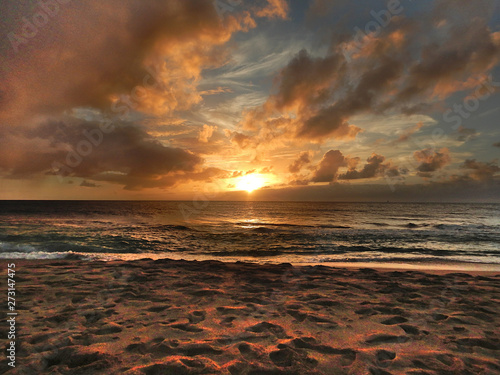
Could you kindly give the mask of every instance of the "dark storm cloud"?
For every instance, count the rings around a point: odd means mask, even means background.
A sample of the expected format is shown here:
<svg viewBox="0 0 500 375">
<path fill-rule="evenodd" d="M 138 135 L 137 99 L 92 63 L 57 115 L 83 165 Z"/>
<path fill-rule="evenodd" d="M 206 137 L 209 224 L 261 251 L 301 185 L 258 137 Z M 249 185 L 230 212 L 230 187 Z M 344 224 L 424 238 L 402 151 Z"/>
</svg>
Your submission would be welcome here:
<svg viewBox="0 0 500 375">
<path fill-rule="evenodd" d="M 452 161 L 449 155 L 449 151 L 446 147 L 439 150 L 436 150 L 429 148 L 421 150 L 414 152 L 414 158 L 420 163 L 417 167 L 417 174 L 422 177 L 431 177 L 433 172 L 435 172 L 447 165 Z"/>
</svg>

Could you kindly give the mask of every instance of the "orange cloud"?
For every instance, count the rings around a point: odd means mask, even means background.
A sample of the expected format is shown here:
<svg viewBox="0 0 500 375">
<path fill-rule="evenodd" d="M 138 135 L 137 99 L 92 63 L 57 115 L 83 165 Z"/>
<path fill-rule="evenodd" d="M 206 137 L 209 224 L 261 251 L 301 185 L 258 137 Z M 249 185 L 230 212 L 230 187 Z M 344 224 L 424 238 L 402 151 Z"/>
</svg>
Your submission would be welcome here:
<svg viewBox="0 0 500 375">
<path fill-rule="evenodd" d="M 403 132 L 395 142 L 398 143 L 406 141 L 414 134 L 420 130 L 424 125 L 423 122 L 418 122 L 414 127 L 407 129 Z"/>
<path fill-rule="evenodd" d="M 266 7 L 256 12 L 257 17 L 276 18 L 286 19 L 288 15 L 289 9 L 288 4 L 286 0 L 267 0 L 268 4 Z"/>
<path fill-rule="evenodd" d="M 122 116 L 132 109 L 156 113 L 169 113 L 177 109 L 184 110 L 201 101 L 201 94 L 196 90 L 202 69 L 222 65 L 228 58 L 225 45 L 235 32 L 248 30 L 256 26 L 254 16 L 249 11 L 241 10 L 219 16 L 212 1 L 184 0 L 154 1 L 148 0 L 139 2 L 111 0 L 104 3 L 96 0 L 88 0 L 85 4 L 73 2 L 61 8 L 56 18 L 44 27 L 35 38 L 29 40 L 29 45 L 20 45 L 16 54 L 8 43 L 4 44 L 2 54 L 7 57 L 4 62 L 4 72 L 0 72 L 0 92 L 4 93 L 0 106 L 0 117 L 18 123 L 34 115 L 45 114 L 57 114 L 72 107 L 94 107 Z M 30 18 L 30 14 L 21 14 L 17 16 Z"/>
<path fill-rule="evenodd" d="M 265 104 L 247 112 L 239 125 L 244 129 L 260 133 L 264 129 L 271 129 L 280 137 L 321 143 L 329 139 L 353 140 L 362 130 L 349 122 L 353 116 L 365 114 L 382 114 L 388 111 L 407 114 L 416 113 L 448 97 L 455 92 L 474 89 L 481 83 L 469 77 L 485 74 L 500 62 L 500 38 L 497 32 L 492 32 L 485 17 L 468 18 L 466 12 L 470 12 L 470 5 L 457 9 L 451 2 L 445 1 L 435 5 L 431 16 L 417 20 L 407 19 L 403 16 L 393 17 L 389 26 L 380 29 L 377 35 L 334 35 L 329 51 L 323 56 L 314 56 L 305 50 L 300 51 L 276 76 L 275 93 L 269 96 Z M 432 27 L 441 18 L 447 18 L 447 26 L 437 30 Z M 449 11 L 457 13 L 463 17 L 449 18 Z M 436 48 L 435 40 L 439 40 L 442 48 Z"/>
<path fill-rule="evenodd" d="M 432 177 L 432 174 L 447 165 L 451 162 L 451 158 L 449 154 L 449 150 L 446 148 L 442 148 L 439 150 L 435 150 L 428 148 L 421 150 L 414 152 L 414 158 L 420 163 L 417 167 L 417 174 L 422 177 Z"/>
</svg>

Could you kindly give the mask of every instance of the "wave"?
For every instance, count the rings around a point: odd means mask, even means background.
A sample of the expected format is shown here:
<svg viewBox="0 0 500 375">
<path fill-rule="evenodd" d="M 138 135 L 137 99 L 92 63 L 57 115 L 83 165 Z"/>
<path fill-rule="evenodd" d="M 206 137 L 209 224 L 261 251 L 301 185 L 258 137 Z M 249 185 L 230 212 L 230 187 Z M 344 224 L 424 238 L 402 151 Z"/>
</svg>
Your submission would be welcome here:
<svg viewBox="0 0 500 375">
<path fill-rule="evenodd" d="M 90 260 L 91 258 L 82 254 L 77 253 L 73 252 L 52 252 L 36 251 L 31 252 L 10 252 L 6 253 L 0 252 L 0 259 L 17 259 L 40 260 L 47 259 L 49 260 L 54 259 L 77 260 Z"/>
<path fill-rule="evenodd" d="M 158 225 L 148 226 L 148 228 L 163 231 L 177 230 L 182 231 L 191 231 L 195 229 L 182 225 L 169 225 L 161 224 L 163 225 Z"/>
<path fill-rule="evenodd" d="M 295 224 L 287 223 L 277 223 L 255 222 L 236 222 L 235 225 L 242 226 L 255 226 L 268 227 L 266 226 L 275 227 L 279 227 L 302 228 L 315 228 L 336 229 L 350 229 L 353 227 L 342 225 L 319 224 L 317 225 Z"/>
<path fill-rule="evenodd" d="M 380 227 L 384 227 L 391 226 L 387 223 L 373 222 L 368 222 L 364 224 L 372 225 Z"/>
<path fill-rule="evenodd" d="M 390 247 L 376 248 L 357 245 L 359 246 L 338 246 L 326 248 L 316 248 L 306 249 L 294 246 L 284 247 L 277 247 L 271 250 L 269 249 L 241 249 L 214 251 L 205 251 L 200 254 L 207 255 L 230 256 L 242 255 L 259 257 L 262 256 L 274 256 L 286 254 L 293 255 L 346 255 L 359 253 L 392 254 L 414 255 L 416 254 L 437 256 L 443 259 L 449 256 L 478 255 L 485 255 L 484 252 L 469 252 L 458 250 L 444 250 L 424 248 L 406 248 Z"/>
<path fill-rule="evenodd" d="M 22 244 L 10 243 L 0 242 L 0 254 L 5 253 L 14 253 L 12 252 L 21 253 L 31 253 L 36 252 L 39 250 L 37 248 L 31 245 L 27 244 Z"/>
</svg>

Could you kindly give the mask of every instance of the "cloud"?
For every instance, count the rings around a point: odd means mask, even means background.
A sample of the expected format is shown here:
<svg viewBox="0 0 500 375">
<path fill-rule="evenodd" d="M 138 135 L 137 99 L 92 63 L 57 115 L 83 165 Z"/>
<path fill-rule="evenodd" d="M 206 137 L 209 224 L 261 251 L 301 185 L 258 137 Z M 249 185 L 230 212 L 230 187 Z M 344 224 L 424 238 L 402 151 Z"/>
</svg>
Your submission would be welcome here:
<svg viewBox="0 0 500 375">
<path fill-rule="evenodd" d="M 407 129 L 404 131 L 403 132 L 395 142 L 395 143 L 399 143 L 407 141 L 411 136 L 417 132 L 424 126 L 423 122 L 418 122 L 414 127 Z"/>
<path fill-rule="evenodd" d="M 450 163 L 451 159 L 449 155 L 449 150 L 446 148 L 442 148 L 436 151 L 436 150 L 429 148 L 421 150 L 414 152 L 414 158 L 420 163 L 417 167 L 417 175 L 424 177 L 432 177 L 433 172 L 437 171 Z"/>
<path fill-rule="evenodd" d="M 397 167 L 392 165 L 390 162 L 384 163 L 385 159 L 384 156 L 373 153 L 367 160 L 367 162 L 361 170 L 356 170 L 354 166 L 345 173 L 338 176 L 338 180 L 345 180 L 362 179 L 378 177 L 386 175 L 392 177 L 399 176 L 400 172 Z"/>
<path fill-rule="evenodd" d="M 500 32 L 493 32 L 488 25 L 488 6 L 481 12 L 474 10 L 475 18 L 467 17 L 471 5 L 458 8 L 448 1 L 435 2 L 434 9 L 416 19 L 405 17 L 403 13 L 392 18 L 389 24 L 374 34 L 369 35 L 334 33 L 330 50 L 321 57 L 302 49 L 276 76 L 276 89 L 264 104 L 247 112 L 241 124 L 243 129 L 256 132 L 255 138 L 257 142 L 270 142 L 269 138 L 259 136 L 262 131 L 272 129 L 275 136 L 305 141 L 324 142 L 329 139 L 352 140 L 361 132 L 360 128 L 351 122 L 352 117 L 359 115 L 395 113 L 412 114 L 433 108 L 454 93 L 474 90 L 482 81 L 474 76 L 483 76 L 500 62 Z"/>
<path fill-rule="evenodd" d="M 257 17 L 276 18 L 286 19 L 288 15 L 289 9 L 288 4 L 286 0 L 267 0 L 268 6 L 256 12 Z"/>
<path fill-rule="evenodd" d="M 308 21 L 312 23 L 315 20 L 321 17 L 324 17 L 332 12 L 332 11 L 339 2 L 333 2 L 330 0 L 314 0 L 310 2 L 310 5 L 307 11 L 307 17 Z"/>
<path fill-rule="evenodd" d="M 144 176 L 136 176 L 126 175 L 109 172 L 102 173 L 93 177 L 96 181 L 103 181 L 123 185 L 125 190 L 141 190 L 147 188 L 165 188 L 175 186 L 181 183 L 192 181 L 212 182 L 216 179 L 223 178 L 227 178 L 227 172 L 221 169 L 212 167 L 210 168 L 205 168 L 198 171 L 188 172 L 172 173 L 161 176 L 149 176 L 149 178 L 144 178 Z"/>
<path fill-rule="evenodd" d="M 214 132 L 217 128 L 217 126 L 212 126 L 205 124 L 204 124 L 202 129 L 200 130 L 199 134 L 198 139 L 200 142 L 207 143 L 208 141 L 212 136 Z"/>
<path fill-rule="evenodd" d="M 90 182 L 89 182 L 85 180 L 83 180 L 80 185 L 80 186 L 85 187 L 95 188 L 101 186 L 94 183 Z"/>
<path fill-rule="evenodd" d="M 339 150 L 329 150 L 323 157 L 321 161 L 313 168 L 309 168 L 313 170 L 312 176 L 308 179 L 304 178 L 295 179 L 291 184 L 296 185 L 306 184 L 310 182 L 335 182 L 339 180 L 352 180 L 373 178 L 386 176 L 391 177 L 401 176 L 407 173 L 407 170 L 399 168 L 389 161 L 386 162 L 386 158 L 382 155 L 374 153 L 368 158 L 366 163 L 359 171 L 357 167 L 360 161 L 359 157 L 344 156 Z M 340 168 L 347 168 L 347 172 L 339 174 Z M 301 160 L 299 158 L 296 162 Z"/>
<path fill-rule="evenodd" d="M 58 113 L 72 107 L 95 107 L 122 115 L 127 112 L 127 108 L 156 113 L 167 113 L 188 108 L 202 99 L 197 87 L 201 72 L 205 68 L 219 66 L 227 61 L 228 56 L 226 44 L 235 32 L 247 30 L 256 26 L 255 13 L 264 10 L 257 7 L 249 11 L 241 7 L 219 16 L 213 1 L 203 0 L 147 0 L 139 2 L 131 0 L 110 0 L 105 2 L 90 0 L 84 3 L 76 2 L 61 4 L 59 12 L 25 44 L 16 45 L 5 42 L 7 36 L 2 34 L 1 54 L 6 57 L 3 62 L 5 72 L 0 74 L 0 90 L 2 97 L 0 104 L 0 117 L 18 122 L 33 115 Z M 28 7 L 19 5 L 9 12 L 0 11 L 0 20 L 13 27 L 9 32 L 22 36 L 23 29 L 15 22 L 11 22 L 6 18 L 29 19 L 42 10 L 38 6 Z M 277 10 L 273 11 L 280 1 L 267 10 L 267 16 L 281 13 Z"/>
<path fill-rule="evenodd" d="M 304 166 L 310 163 L 311 163 L 311 154 L 309 151 L 305 151 L 300 153 L 297 159 L 291 164 L 290 164 L 288 168 L 291 173 L 298 173 L 301 169 Z"/>
<path fill-rule="evenodd" d="M 0 139 L 0 146 L 4 151 L 0 156 L 0 168 L 7 178 L 26 178 L 43 175 L 61 175 L 71 177 L 80 177 L 86 180 L 109 182 L 123 185 L 125 189 L 138 190 L 149 187 L 167 187 L 191 180 L 195 181 L 210 180 L 215 176 L 225 175 L 225 171 L 215 168 L 204 168 L 202 157 L 181 148 L 168 147 L 151 136 L 141 128 L 130 123 L 118 122 L 114 124 L 114 130 L 108 134 L 102 132 L 99 123 L 70 119 L 46 122 L 38 126 L 22 132 L 14 132 Z"/>
<path fill-rule="evenodd" d="M 231 141 L 237 144 L 240 148 L 244 149 L 252 146 L 255 145 L 254 139 L 251 137 L 242 133 L 237 132 L 233 132 L 227 131 L 226 134 L 231 137 Z"/>
<path fill-rule="evenodd" d="M 458 137 L 457 135 L 457 140 L 462 142 L 466 142 L 475 138 L 478 136 L 478 132 L 474 129 L 466 128 L 462 126 L 461 126 L 457 129 Z"/>
<path fill-rule="evenodd" d="M 339 150 L 329 150 L 323 157 L 319 164 L 316 168 L 311 179 L 312 182 L 332 182 L 336 180 L 339 168 L 347 166 L 347 160 L 342 154 Z"/>
<path fill-rule="evenodd" d="M 470 179 L 478 181 L 485 181 L 492 180 L 497 173 L 500 172 L 500 168 L 496 161 L 486 162 L 480 162 L 473 159 L 466 159 L 464 163 L 459 167 L 468 171 L 465 175 L 459 176 L 459 178 L 464 179 Z"/>
<path fill-rule="evenodd" d="M 492 145 L 494 147 L 499 147 L 500 149 L 500 142 L 497 142 Z"/>
</svg>

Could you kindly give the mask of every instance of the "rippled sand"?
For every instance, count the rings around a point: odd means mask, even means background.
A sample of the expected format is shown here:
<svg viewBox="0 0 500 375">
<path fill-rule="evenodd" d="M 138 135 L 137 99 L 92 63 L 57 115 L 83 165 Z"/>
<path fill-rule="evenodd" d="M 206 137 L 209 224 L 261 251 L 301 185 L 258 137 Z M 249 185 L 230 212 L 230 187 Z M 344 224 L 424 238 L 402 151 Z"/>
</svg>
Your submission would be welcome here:
<svg viewBox="0 0 500 375">
<path fill-rule="evenodd" d="M 471 275 L 466 273 L 430 274 L 417 271 L 379 271 L 372 269 L 338 269 L 319 266 L 263 265 L 209 261 L 195 262 L 164 260 L 142 260 L 130 262 L 19 261 L 16 270 L 18 309 L 17 367 L 7 372 L 13 374 L 255 374 L 381 374 L 500 374 L 500 275 L 492 273 Z M 8 369 L 6 361 L 2 359 L 0 373 Z M 8 336 L 3 325 L 1 337 Z"/>
</svg>

